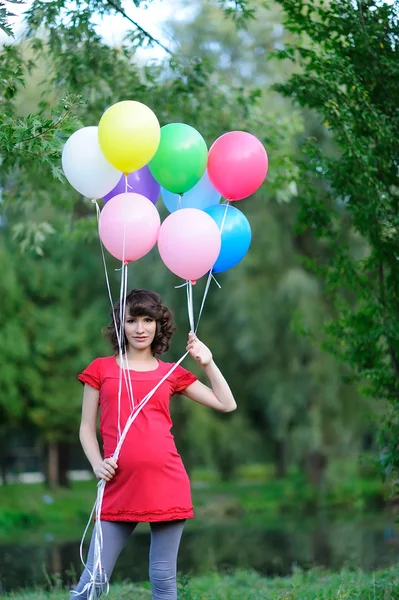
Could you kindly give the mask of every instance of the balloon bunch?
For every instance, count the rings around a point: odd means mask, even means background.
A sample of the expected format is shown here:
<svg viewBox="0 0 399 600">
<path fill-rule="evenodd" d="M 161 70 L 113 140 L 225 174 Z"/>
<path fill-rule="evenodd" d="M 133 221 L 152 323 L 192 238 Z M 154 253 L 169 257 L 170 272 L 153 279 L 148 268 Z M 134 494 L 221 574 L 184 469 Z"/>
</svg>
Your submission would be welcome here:
<svg viewBox="0 0 399 600">
<path fill-rule="evenodd" d="M 208 150 L 205 140 L 197 130 L 187 124 L 173 123 L 161 127 L 154 112 L 143 103 L 128 100 L 116 103 L 105 111 L 97 127 L 85 127 L 75 132 L 66 142 L 62 157 L 63 170 L 69 183 L 84 196 L 94 199 L 102 198 L 104 202 L 99 219 L 99 235 L 105 247 L 112 255 L 126 264 L 144 256 L 157 244 L 162 261 L 174 274 L 192 283 L 207 273 L 225 271 L 240 262 L 247 252 L 251 242 L 251 227 L 245 215 L 230 204 L 248 197 L 258 189 L 266 177 L 268 166 L 267 154 L 261 142 L 253 135 L 242 131 L 233 131 L 220 136 Z M 156 205 L 160 195 L 170 214 L 162 224 Z M 226 204 L 220 204 L 221 196 L 227 200 Z"/>
</svg>

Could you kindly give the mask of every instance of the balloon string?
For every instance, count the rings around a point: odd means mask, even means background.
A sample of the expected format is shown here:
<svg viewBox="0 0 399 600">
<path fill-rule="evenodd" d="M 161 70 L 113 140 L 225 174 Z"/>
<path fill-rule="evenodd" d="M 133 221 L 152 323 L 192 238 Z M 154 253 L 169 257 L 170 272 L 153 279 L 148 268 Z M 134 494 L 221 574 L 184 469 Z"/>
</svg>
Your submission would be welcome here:
<svg viewBox="0 0 399 600">
<path fill-rule="evenodd" d="M 126 353 L 125 354 L 125 364 L 126 368 L 123 373 L 124 374 L 125 382 L 129 397 L 132 409 L 133 410 L 135 406 L 135 402 L 134 398 L 133 389 L 131 378 L 131 374 L 129 369 L 128 360 Z M 124 306 L 126 306 L 126 300 L 128 288 L 128 266 L 126 263 L 124 269 L 125 274 L 125 278 L 124 285 L 125 288 L 124 293 Z"/>
<path fill-rule="evenodd" d="M 213 275 L 212 268 L 209 272 L 202 300 L 198 318 L 197 325 L 195 332 L 197 332 L 199 325 L 203 312 L 205 305 L 206 300 L 212 280 L 214 280 L 218 287 L 221 288 L 220 284 L 216 280 Z M 230 200 L 227 200 L 223 217 L 219 231 L 221 236 L 222 236 L 224 230 L 228 209 L 230 204 Z"/>
<path fill-rule="evenodd" d="M 129 184 L 128 183 L 128 177 L 126 173 L 125 175 L 125 193 L 129 192 L 128 191 Z"/>
<path fill-rule="evenodd" d="M 118 460 L 120 451 L 125 438 L 131 425 L 144 407 L 159 388 L 168 378 L 187 356 L 189 352 L 186 352 L 171 368 L 167 373 L 155 386 L 133 409 L 127 421 L 119 441 L 113 455 L 114 461 Z M 188 294 L 188 312 L 192 314 L 192 286 L 191 282 L 187 282 L 187 288 L 190 290 Z"/>
<path fill-rule="evenodd" d="M 126 354 L 123 357 L 123 348 L 125 347 L 124 326 L 126 310 L 126 302 L 128 282 L 128 265 L 125 259 L 125 244 L 126 234 L 125 227 L 123 241 L 123 249 L 120 294 L 120 327 L 118 331 L 106 263 L 103 245 L 100 238 L 100 243 L 109 297 L 111 302 L 114 325 L 118 341 L 120 364 L 118 400 L 118 436 L 117 445 L 113 455 L 114 461 L 118 460 L 122 445 L 131 426 L 141 411 L 159 388 L 187 356 L 188 351 L 177 361 L 169 371 L 147 395 L 135 406 L 134 402 L 131 375 Z M 89 599 L 94 600 L 97 586 L 106 584 L 106 593 L 110 592 L 108 579 L 102 567 L 102 560 L 103 538 L 101 524 L 101 515 L 104 491 L 106 482 L 102 479 L 97 485 L 97 496 L 88 524 L 85 529 L 81 543 L 80 551 L 82 563 L 86 567 L 83 558 L 83 544 L 90 522 L 95 512 L 96 518 L 94 533 L 94 547 L 93 570 L 90 574 L 90 580 L 84 587 L 84 593 L 88 592 Z M 120 415 L 122 376 L 125 378 L 125 382 L 131 406 L 131 413 L 121 433 L 120 428 Z M 195 330 L 193 295 L 193 284 L 190 280 L 183 284 L 187 289 L 187 306 L 189 322 L 191 331 Z M 100 211 L 96 201 L 97 219 L 99 219 Z M 204 296 L 203 303 L 209 290 L 209 285 L 207 285 Z M 209 281 L 215 277 L 210 272 Z"/>
<path fill-rule="evenodd" d="M 127 422 L 122 432 L 120 430 L 121 400 L 122 378 L 124 378 L 127 393 L 132 409 L 132 414 L 135 410 L 131 376 L 128 366 L 128 361 L 124 339 L 124 325 L 126 313 L 126 303 L 128 283 L 128 265 L 124 258 L 124 242 L 123 244 L 122 269 L 120 291 L 120 327 L 118 341 L 120 363 L 121 367 L 119 371 L 118 410 L 118 419 L 117 458 L 119 455 L 120 449 L 127 433 Z M 106 593 L 109 593 L 109 584 L 107 576 L 102 567 L 102 560 L 103 538 L 101 524 L 101 514 L 105 484 L 105 480 L 101 480 L 98 485 L 97 496 L 94 508 L 96 519 L 94 531 L 94 545 L 93 572 L 90 572 L 90 580 L 85 587 L 85 591 L 89 591 L 89 596 L 90 600 L 94 600 L 97 586 L 106 584 Z M 86 535 L 88 527 L 87 526 L 83 535 Z M 123 346 L 121 341 L 123 338 Z M 81 544 L 83 544 L 83 536 Z M 89 521 L 91 521 L 92 514 Z"/>
<path fill-rule="evenodd" d="M 131 406 L 134 407 L 134 401 L 133 392 L 130 379 L 130 373 L 128 369 L 128 361 L 125 350 L 126 350 L 125 343 L 124 327 L 126 314 L 126 303 L 128 280 L 128 276 L 127 265 L 125 259 L 125 257 L 126 225 L 124 228 L 122 258 L 122 271 L 120 293 L 120 332 L 119 339 L 124 343 L 119 345 L 119 352 L 120 364 L 123 369 L 125 363 L 127 368 L 123 370 L 123 374 Z M 120 380 L 122 375 L 120 372 Z"/>
<path fill-rule="evenodd" d="M 194 314 L 193 295 L 193 285 L 191 281 L 188 281 L 187 290 L 187 300 L 188 314 L 190 329 L 190 331 L 194 332 L 195 330 Z"/>
<path fill-rule="evenodd" d="M 124 258 L 125 246 L 126 226 L 124 232 L 122 263 L 121 272 L 122 270 L 120 293 L 120 324 L 119 331 L 117 324 L 110 284 L 103 244 L 100 237 L 100 245 L 104 269 L 107 288 L 112 311 L 113 321 L 118 343 L 120 365 L 126 368 L 122 368 L 120 373 L 118 395 L 118 440 L 121 435 L 120 417 L 121 413 L 122 377 L 122 373 L 132 409 L 134 406 L 134 399 L 133 390 L 127 358 L 123 355 L 124 345 L 124 327 L 126 300 L 128 285 L 128 265 Z M 97 201 L 92 200 L 96 207 L 97 221 L 99 221 L 100 211 Z"/>
<path fill-rule="evenodd" d="M 222 286 L 219 283 L 214 276 L 212 272 L 211 277 L 212 279 L 215 283 L 220 290 Z"/>
<path fill-rule="evenodd" d="M 100 245 L 103 264 L 107 288 L 112 312 L 112 316 L 118 344 L 120 363 L 122 366 L 123 362 L 123 356 L 122 351 L 124 344 L 122 341 L 125 337 L 121 335 L 121 329 L 118 328 L 114 306 L 114 301 L 112 295 L 108 271 L 105 257 L 104 246 L 100 237 Z M 120 317 L 122 320 L 123 304 L 123 298 L 122 285 L 126 278 L 125 286 L 127 289 L 127 264 L 124 263 L 121 269 L 115 269 L 123 272 L 121 280 L 120 302 L 122 300 L 122 304 L 120 304 Z M 118 439 L 121 433 L 120 424 L 120 409 L 122 384 L 121 378 L 119 382 L 118 401 Z M 133 393 L 130 378 L 128 383 L 126 372 L 130 375 L 129 370 L 123 370 L 124 376 L 125 384 L 128 389 L 128 394 L 131 390 L 131 394 L 130 398 L 132 403 Z M 96 200 L 92 200 L 96 207 L 97 221 L 99 221 L 100 213 L 100 209 Z M 121 321 L 123 324 L 124 320 Z"/>
<path fill-rule="evenodd" d="M 124 228 L 123 253 L 123 274 L 121 284 L 121 293 L 123 288 L 120 307 L 123 309 L 123 318 L 121 315 L 121 332 L 120 339 L 124 341 L 123 352 L 121 346 L 119 346 L 120 356 L 120 363 L 123 373 L 126 390 L 128 395 L 132 410 L 134 409 L 135 403 L 133 392 L 133 388 L 131 379 L 126 350 L 124 327 L 126 316 L 126 303 L 128 288 L 128 262 L 124 258 L 126 230 L 126 225 Z M 120 381 L 123 375 L 120 372 Z"/>
<path fill-rule="evenodd" d="M 126 303 L 128 283 L 128 264 L 125 257 L 126 226 L 123 238 L 123 246 L 121 276 L 119 318 L 120 316 L 119 331 L 118 329 L 103 246 L 100 238 L 100 244 L 108 292 L 112 310 L 113 320 L 118 342 L 120 363 L 118 401 L 118 432 L 117 445 L 113 455 L 114 461 L 118 460 L 122 445 L 131 426 L 141 411 L 160 387 L 187 356 L 188 351 L 176 362 L 168 372 L 148 394 L 135 406 L 134 402 L 131 375 L 126 354 L 125 342 L 124 327 L 126 312 Z M 95 503 L 81 541 L 80 552 L 82 563 L 86 567 L 83 557 L 83 544 L 94 513 L 96 517 L 94 532 L 94 545 L 93 570 L 89 572 L 90 580 L 84 587 L 83 592 L 91 600 L 97 597 L 97 587 L 103 588 L 105 583 L 107 595 L 109 591 L 109 582 L 102 566 L 103 537 L 101 525 L 101 513 L 106 480 L 101 480 L 97 486 L 97 495 Z M 120 425 L 122 377 L 126 378 L 125 383 L 131 406 L 131 413 L 122 431 Z M 187 306 L 191 330 L 194 331 L 194 316 L 192 282 L 187 281 Z M 100 211 L 97 202 L 94 201 L 96 205 L 97 218 L 99 221 Z M 74 591 L 73 595 L 77 596 L 81 594 Z"/>
<path fill-rule="evenodd" d="M 225 204 L 225 210 L 222 221 L 220 229 L 220 234 L 221 236 L 224 230 L 225 222 L 227 215 L 228 209 L 230 205 L 230 200 L 227 200 Z"/>
<path fill-rule="evenodd" d="M 80 556 L 83 566 L 88 568 L 83 558 L 83 544 L 94 513 L 96 514 L 96 522 L 94 532 L 94 546 L 93 571 L 89 571 L 90 579 L 79 594 L 73 591 L 72 595 L 77 595 L 88 592 L 88 599 L 93 600 L 96 593 L 96 588 L 99 584 L 101 588 L 106 584 L 106 594 L 109 590 L 109 584 L 105 573 L 102 567 L 102 557 L 103 539 L 101 525 L 101 508 L 105 482 L 100 482 L 98 486 L 97 498 L 92 511 L 87 525 L 83 534 L 80 546 Z M 109 299 L 111 304 L 113 321 L 118 343 L 119 350 L 122 348 L 122 341 L 121 328 L 118 332 L 118 328 L 106 262 L 103 244 L 100 237 L 100 245 Z M 121 409 L 121 385 L 122 379 L 120 375 L 118 398 L 118 441 L 121 437 L 120 419 Z M 123 261 L 121 284 L 121 297 L 123 294 L 123 289 L 127 289 L 127 264 Z M 92 200 L 96 207 L 97 222 L 100 216 L 100 210 L 97 201 Z"/>
<path fill-rule="evenodd" d="M 81 557 L 83 565 L 86 567 L 83 558 L 83 554 L 82 550 L 84 541 L 94 513 L 96 514 L 96 520 L 94 532 L 94 551 L 93 572 L 90 572 L 90 580 L 81 592 L 73 594 L 78 595 L 90 589 L 89 599 L 94 598 L 94 593 L 96 585 L 106 583 L 106 595 L 109 591 L 109 583 L 106 574 L 102 569 L 101 558 L 103 543 L 103 539 L 101 525 L 101 512 L 104 493 L 104 489 L 106 484 L 105 480 L 100 480 L 97 486 L 97 496 L 87 525 L 81 543 Z M 112 458 L 116 461 L 118 460 L 121 448 L 128 432 L 138 415 L 159 388 L 168 378 L 187 356 L 187 351 L 173 366 L 151 391 L 142 400 L 131 413 L 127 421 Z M 96 576 L 100 573 L 100 581 Z"/>
</svg>

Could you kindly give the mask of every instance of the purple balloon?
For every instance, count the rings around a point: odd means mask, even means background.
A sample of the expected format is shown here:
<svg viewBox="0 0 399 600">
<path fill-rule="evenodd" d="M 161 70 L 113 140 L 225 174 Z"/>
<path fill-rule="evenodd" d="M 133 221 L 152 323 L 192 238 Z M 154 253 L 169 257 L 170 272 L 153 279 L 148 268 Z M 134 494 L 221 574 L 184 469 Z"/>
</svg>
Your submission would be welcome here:
<svg viewBox="0 0 399 600">
<path fill-rule="evenodd" d="M 146 197 L 155 205 L 160 195 L 160 184 L 155 180 L 150 171 L 147 165 L 139 170 L 128 174 L 128 186 L 126 190 L 126 182 L 125 175 L 123 175 L 118 183 L 113 190 L 103 197 L 104 204 L 112 198 L 117 195 L 127 192 L 140 194 Z"/>
</svg>

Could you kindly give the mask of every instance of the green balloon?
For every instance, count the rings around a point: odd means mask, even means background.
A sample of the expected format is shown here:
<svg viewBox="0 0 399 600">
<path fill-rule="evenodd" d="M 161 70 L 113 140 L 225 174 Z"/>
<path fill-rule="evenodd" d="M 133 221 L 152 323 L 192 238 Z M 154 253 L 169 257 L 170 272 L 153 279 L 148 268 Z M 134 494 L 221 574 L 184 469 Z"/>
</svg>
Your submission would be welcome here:
<svg viewBox="0 0 399 600">
<path fill-rule="evenodd" d="M 149 168 L 153 176 L 162 187 L 171 192 L 181 194 L 191 189 L 201 178 L 205 171 L 208 157 L 208 150 L 205 140 L 197 130 L 190 126 L 182 123 L 173 123 L 162 127 L 160 143 L 157 152 L 149 164 Z"/>
</svg>

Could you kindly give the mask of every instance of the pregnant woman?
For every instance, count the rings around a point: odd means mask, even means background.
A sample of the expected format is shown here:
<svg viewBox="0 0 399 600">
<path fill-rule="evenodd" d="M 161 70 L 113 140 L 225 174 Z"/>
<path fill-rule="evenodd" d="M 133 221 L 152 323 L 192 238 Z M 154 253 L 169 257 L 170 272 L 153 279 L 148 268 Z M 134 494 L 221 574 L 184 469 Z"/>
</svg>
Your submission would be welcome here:
<svg viewBox="0 0 399 600">
<path fill-rule="evenodd" d="M 150 523 L 151 539 L 149 572 L 153 600 L 177 600 L 176 574 L 177 556 L 185 520 L 194 517 L 189 479 L 171 433 L 172 423 L 169 410 L 170 399 L 175 394 L 183 394 L 189 399 L 222 412 L 230 412 L 236 409 L 236 403 L 227 382 L 213 360 L 211 351 L 191 332 L 188 339 L 187 351 L 204 370 L 211 386 L 204 385 L 191 373 L 179 365 L 166 379 L 141 411 L 127 433 L 117 462 L 112 459 L 120 435 L 132 411 L 132 395 L 129 391 L 131 386 L 136 406 L 164 378 L 174 365 L 156 358 L 168 350 L 174 330 L 173 315 L 156 292 L 146 290 L 134 290 L 127 294 L 125 308 L 118 301 L 114 307 L 115 318 L 104 332 L 113 346 L 114 354 L 94 360 L 78 377 L 84 386 L 80 439 L 85 453 L 97 478 L 106 480 L 101 513 L 102 546 L 101 561 L 103 573 L 96 587 L 96 597 L 100 596 L 109 580 L 118 556 L 138 523 L 145 522 Z M 70 592 L 76 600 L 88 599 L 95 546 L 93 534 L 86 567 L 75 590 Z M 103 454 L 101 454 L 96 434 L 97 413 L 100 411 L 100 431 L 103 443 Z M 123 353 L 121 362 L 118 340 L 122 315 L 124 315 L 124 337 L 121 341 Z"/>
</svg>

